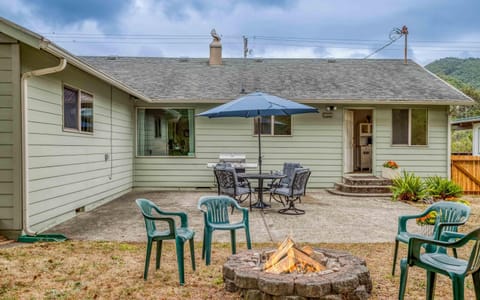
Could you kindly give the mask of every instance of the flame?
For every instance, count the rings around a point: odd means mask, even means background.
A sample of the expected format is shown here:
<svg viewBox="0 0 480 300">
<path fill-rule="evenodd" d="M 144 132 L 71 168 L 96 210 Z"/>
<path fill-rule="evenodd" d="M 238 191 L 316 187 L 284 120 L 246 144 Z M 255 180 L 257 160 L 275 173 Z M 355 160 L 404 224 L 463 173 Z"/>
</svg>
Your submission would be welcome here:
<svg viewBox="0 0 480 300">
<path fill-rule="evenodd" d="M 277 249 L 264 264 L 264 271 L 270 273 L 278 274 L 291 273 L 295 272 L 299 273 L 318 272 L 326 269 L 326 267 L 312 257 L 316 253 L 309 245 L 299 249 L 290 237 L 287 237 Z"/>
</svg>

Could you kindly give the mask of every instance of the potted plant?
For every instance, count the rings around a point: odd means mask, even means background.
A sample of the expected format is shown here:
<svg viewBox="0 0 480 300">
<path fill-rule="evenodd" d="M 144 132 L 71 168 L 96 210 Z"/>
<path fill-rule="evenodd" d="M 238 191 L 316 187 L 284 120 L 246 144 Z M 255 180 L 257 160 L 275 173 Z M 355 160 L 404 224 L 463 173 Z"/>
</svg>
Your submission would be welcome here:
<svg viewBox="0 0 480 300">
<path fill-rule="evenodd" d="M 383 165 L 382 172 L 382 177 L 385 178 L 392 179 L 396 178 L 400 176 L 400 171 L 399 166 L 395 161 L 389 160 L 390 161 L 386 161 Z"/>
</svg>

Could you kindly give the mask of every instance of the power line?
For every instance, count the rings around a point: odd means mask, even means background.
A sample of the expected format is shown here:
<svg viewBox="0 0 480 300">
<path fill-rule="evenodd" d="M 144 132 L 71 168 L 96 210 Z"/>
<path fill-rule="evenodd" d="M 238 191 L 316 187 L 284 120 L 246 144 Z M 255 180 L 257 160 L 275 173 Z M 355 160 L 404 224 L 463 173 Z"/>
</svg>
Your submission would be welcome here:
<svg viewBox="0 0 480 300">
<path fill-rule="evenodd" d="M 209 39 L 211 35 L 197 34 L 148 34 L 134 33 L 130 34 L 112 33 L 63 33 L 51 32 L 49 33 L 40 33 L 40 34 L 51 37 L 73 38 L 76 37 L 89 37 L 104 38 L 108 39 L 113 38 L 140 39 L 138 38 L 165 39 Z M 244 37 L 252 37 L 258 40 L 269 40 L 297 42 L 326 42 L 330 41 L 339 42 L 348 42 L 365 43 L 384 42 L 384 40 L 374 39 L 324 38 L 300 37 L 277 36 L 255 35 L 222 35 L 222 38 L 242 39 Z M 480 41 L 465 41 L 443 40 L 421 40 L 411 39 L 411 42 L 419 43 L 462 44 L 480 44 Z"/>
</svg>

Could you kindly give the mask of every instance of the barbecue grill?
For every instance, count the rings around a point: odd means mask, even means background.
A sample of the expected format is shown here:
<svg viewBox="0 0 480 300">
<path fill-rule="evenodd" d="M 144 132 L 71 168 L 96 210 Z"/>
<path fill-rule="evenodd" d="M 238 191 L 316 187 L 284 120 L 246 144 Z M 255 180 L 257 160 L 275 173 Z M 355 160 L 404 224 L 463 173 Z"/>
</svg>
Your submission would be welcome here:
<svg viewBox="0 0 480 300">
<path fill-rule="evenodd" d="M 244 173 L 246 168 L 257 168 L 257 163 L 247 163 L 246 160 L 246 155 L 244 154 L 228 153 L 221 153 L 223 154 L 219 154 L 218 161 L 218 162 L 207 163 L 207 167 L 212 168 L 213 168 L 218 164 L 223 164 L 227 163 L 229 164 L 236 169 L 236 171 L 240 173 Z"/>
</svg>

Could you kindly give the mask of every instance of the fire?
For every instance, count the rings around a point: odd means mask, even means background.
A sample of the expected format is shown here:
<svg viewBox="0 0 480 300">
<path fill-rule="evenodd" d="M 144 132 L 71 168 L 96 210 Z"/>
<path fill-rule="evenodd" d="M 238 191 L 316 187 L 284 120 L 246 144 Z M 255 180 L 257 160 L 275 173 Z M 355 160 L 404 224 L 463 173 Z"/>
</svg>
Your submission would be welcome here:
<svg viewBox="0 0 480 300">
<path fill-rule="evenodd" d="M 299 249 L 290 237 L 287 237 L 277 249 L 264 264 L 264 271 L 267 272 L 277 274 L 292 273 L 296 272 L 299 273 L 318 272 L 326 269 L 326 267 L 316 260 L 313 256 L 315 253 L 311 247 L 307 246 L 300 248 Z"/>
</svg>

